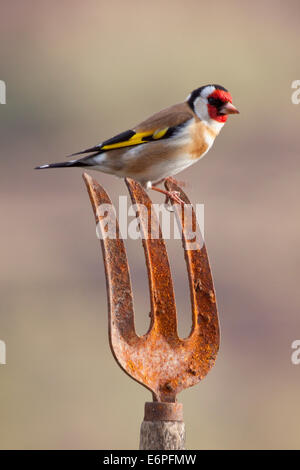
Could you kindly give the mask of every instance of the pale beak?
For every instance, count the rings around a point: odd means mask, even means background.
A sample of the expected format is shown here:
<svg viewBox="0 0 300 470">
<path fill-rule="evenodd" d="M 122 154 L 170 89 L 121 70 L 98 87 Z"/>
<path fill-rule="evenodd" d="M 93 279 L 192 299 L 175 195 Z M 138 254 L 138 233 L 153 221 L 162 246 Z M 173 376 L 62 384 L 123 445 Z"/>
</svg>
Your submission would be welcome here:
<svg viewBox="0 0 300 470">
<path fill-rule="evenodd" d="M 230 114 L 239 114 L 239 113 L 238 109 L 229 102 L 227 102 L 221 109 L 221 113 L 225 115 Z"/>
</svg>

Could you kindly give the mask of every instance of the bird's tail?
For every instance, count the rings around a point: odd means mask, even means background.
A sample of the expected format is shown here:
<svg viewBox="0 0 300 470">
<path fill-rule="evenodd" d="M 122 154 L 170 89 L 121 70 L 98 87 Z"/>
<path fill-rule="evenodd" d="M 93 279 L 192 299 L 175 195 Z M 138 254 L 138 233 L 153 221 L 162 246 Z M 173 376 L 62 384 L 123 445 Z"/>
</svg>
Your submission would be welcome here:
<svg viewBox="0 0 300 470">
<path fill-rule="evenodd" d="M 54 168 L 73 167 L 82 166 L 86 166 L 88 165 L 81 163 L 83 162 L 75 161 L 71 161 L 69 162 L 63 162 L 48 164 L 43 165 L 35 167 L 35 169 L 39 169 Z"/>
<path fill-rule="evenodd" d="M 94 156 L 94 154 L 91 156 L 80 159 L 63 162 L 48 164 L 43 165 L 35 167 L 35 169 L 59 168 L 76 167 L 87 167 L 93 165 L 93 161 L 89 158 Z"/>
</svg>

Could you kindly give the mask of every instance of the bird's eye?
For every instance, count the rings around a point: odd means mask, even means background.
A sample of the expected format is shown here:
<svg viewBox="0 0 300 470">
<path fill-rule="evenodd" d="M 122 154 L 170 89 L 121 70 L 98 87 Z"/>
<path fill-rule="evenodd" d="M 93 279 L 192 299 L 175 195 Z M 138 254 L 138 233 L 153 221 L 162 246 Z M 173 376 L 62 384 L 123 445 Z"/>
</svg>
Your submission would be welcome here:
<svg viewBox="0 0 300 470">
<path fill-rule="evenodd" d="M 208 103 L 213 106 L 217 107 L 217 108 L 222 106 L 224 103 L 220 99 L 212 97 L 209 97 L 208 99 Z"/>
</svg>

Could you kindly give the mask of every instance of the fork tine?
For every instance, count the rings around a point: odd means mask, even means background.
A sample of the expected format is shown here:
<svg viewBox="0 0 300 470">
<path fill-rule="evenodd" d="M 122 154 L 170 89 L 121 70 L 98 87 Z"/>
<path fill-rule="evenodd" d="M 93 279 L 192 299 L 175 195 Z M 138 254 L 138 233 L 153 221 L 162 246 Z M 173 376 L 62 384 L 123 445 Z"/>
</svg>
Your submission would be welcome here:
<svg viewBox="0 0 300 470">
<path fill-rule="evenodd" d="M 127 178 L 126 182 L 132 201 L 138 208 L 141 204 L 146 207 L 146 211 L 139 209 L 138 213 L 142 235 L 143 233 L 143 246 L 145 254 L 149 281 L 151 305 L 151 322 L 148 334 L 154 326 L 154 328 L 169 341 L 178 340 L 177 327 L 177 320 L 174 291 L 169 262 L 165 244 L 155 212 L 152 208 L 152 202 L 140 184 L 131 179 Z M 151 238 L 151 229 L 157 234 L 157 238 Z"/>
<path fill-rule="evenodd" d="M 189 338 L 191 338 L 195 335 L 199 335 L 204 339 L 206 344 L 212 349 L 212 356 L 216 356 L 219 345 L 219 326 L 215 293 L 213 283 L 206 247 L 200 233 L 200 238 L 202 246 L 198 243 L 197 249 L 189 249 L 189 243 L 186 224 L 179 204 L 172 205 L 176 211 L 177 217 L 181 224 L 184 250 L 189 280 L 192 309 L 192 329 Z M 198 229 L 195 213 L 188 198 L 182 189 L 172 181 L 166 180 L 165 185 L 168 191 L 178 191 L 182 200 L 192 208 L 192 231 L 195 233 Z"/>
<path fill-rule="evenodd" d="M 83 173 L 83 178 L 86 184 L 96 219 L 96 224 L 99 223 L 102 233 L 101 244 L 105 266 L 109 312 L 109 336 L 111 349 L 118 363 L 123 362 L 123 358 L 120 352 L 122 346 L 122 342 L 132 344 L 139 339 L 135 332 L 134 323 L 133 299 L 128 265 L 126 253 L 123 241 L 120 237 L 117 218 L 114 217 L 116 225 L 116 238 L 105 237 L 105 225 L 102 218 L 99 214 L 98 209 L 101 204 L 109 204 L 113 208 L 112 202 L 107 194 L 101 186 L 91 177 L 87 173 Z"/>
</svg>

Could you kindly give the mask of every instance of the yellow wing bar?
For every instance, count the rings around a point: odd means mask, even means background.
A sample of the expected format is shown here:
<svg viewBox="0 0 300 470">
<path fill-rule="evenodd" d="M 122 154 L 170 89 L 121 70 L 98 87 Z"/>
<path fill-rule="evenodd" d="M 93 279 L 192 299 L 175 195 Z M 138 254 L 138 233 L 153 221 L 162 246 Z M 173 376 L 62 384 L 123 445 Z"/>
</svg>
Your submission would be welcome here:
<svg viewBox="0 0 300 470">
<path fill-rule="evenodd" d="M 166 129 L 159 129 L 153 132 L 153 130 L 149 131 L 139 132 L 135 133 L 131 138 L 111 144 L 104 144 L 101 148 L 101 150 L 108 150 L 120 148 L 124 147 L 137 145 L 148 142 L 148 141 L 161 139 L 165 135 L 168 130 L 168 128 L 164 128 Z"/>
</svg>

